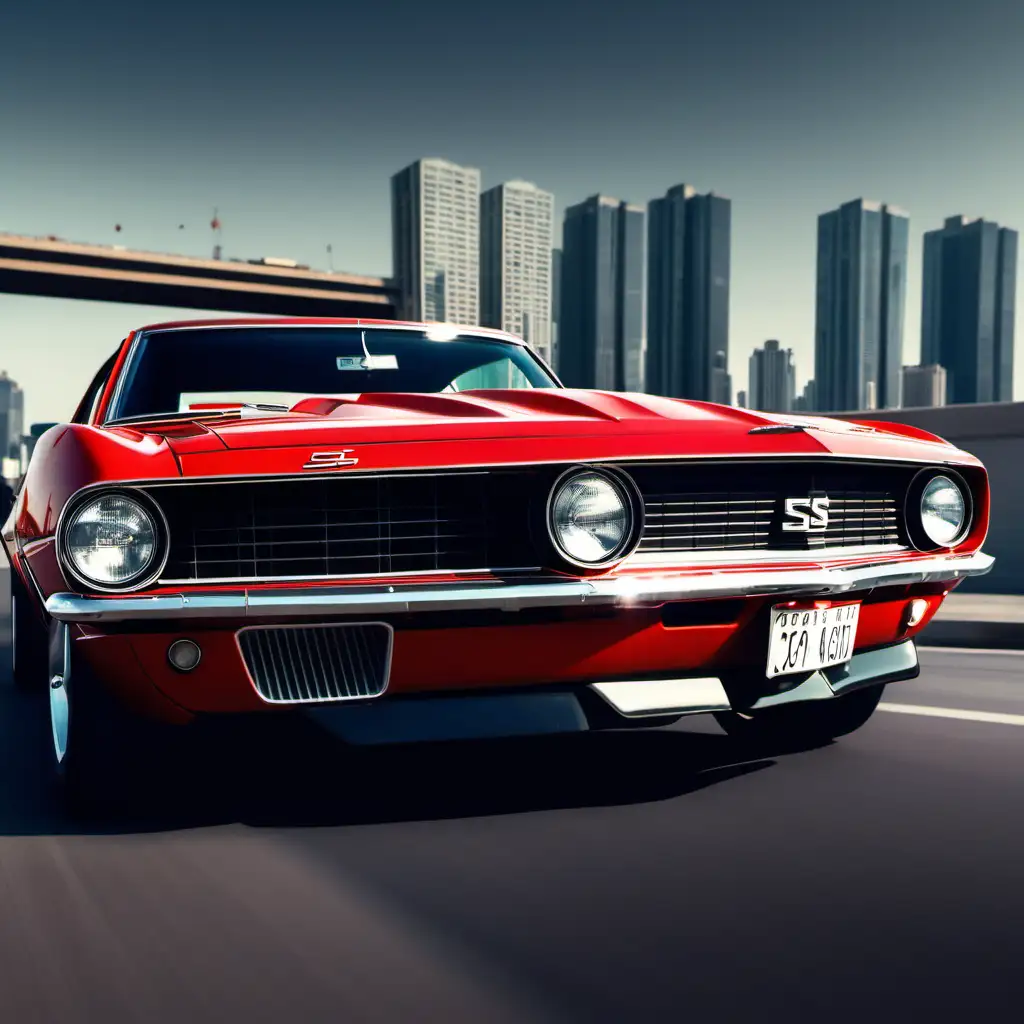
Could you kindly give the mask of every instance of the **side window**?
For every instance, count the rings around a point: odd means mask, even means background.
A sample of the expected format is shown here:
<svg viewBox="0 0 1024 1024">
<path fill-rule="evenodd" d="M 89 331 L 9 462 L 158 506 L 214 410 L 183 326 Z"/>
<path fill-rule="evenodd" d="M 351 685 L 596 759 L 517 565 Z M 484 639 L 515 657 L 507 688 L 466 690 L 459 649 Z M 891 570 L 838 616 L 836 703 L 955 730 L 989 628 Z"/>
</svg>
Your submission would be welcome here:
<svg viewBox="0 0 1024 1024">
<path fill-rule="evenodd" d="M 70 422 L 82 424 L 91 422 L 104 391 L 118 354 L 116 351 L 103 365 L 92 381 L 83 399 Z"/>
</svg>

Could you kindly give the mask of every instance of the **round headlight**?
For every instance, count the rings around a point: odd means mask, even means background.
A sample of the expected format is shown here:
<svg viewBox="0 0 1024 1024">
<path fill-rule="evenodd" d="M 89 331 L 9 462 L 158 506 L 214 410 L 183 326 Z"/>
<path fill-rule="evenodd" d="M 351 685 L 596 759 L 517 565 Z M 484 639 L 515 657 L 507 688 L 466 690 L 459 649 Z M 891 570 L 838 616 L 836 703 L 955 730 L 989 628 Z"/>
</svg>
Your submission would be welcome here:
<svg viewBox="0 0 1024 1024">
<path fill-rule="evenodd" d="M 948 476 L 940 475 L 931 479 L 925 486 L 921 496 L 921 525 L 927 537 L 938 547 L 949 547 L 958 540 L 966 525 L 968 512 L 965 497 L 960 487 Z"/>
<path fill-rule="evenodd" d="M 550 503 L 550 527 L 553 539 L 563 556 L 574 563 L 586 566 L 598 566 L 614 559 L 624 551 L 631 539 L 633 520 L 631 504 L 623 487 L 611 477 L 592 471 L 581 471 L 562 479 L 552 492 Z"/>
<path fill-rule="evenodd" d="M 86 582 L 101 587 L 122 587 L 142 579 L 155 565 L 159 547 L 159 537 L 155 517 L 142 503 L 127 495 L 110 493 L 86 502 L 74 512 L 64 532 L 64 550 L 71 569 Z"/>
</svg>

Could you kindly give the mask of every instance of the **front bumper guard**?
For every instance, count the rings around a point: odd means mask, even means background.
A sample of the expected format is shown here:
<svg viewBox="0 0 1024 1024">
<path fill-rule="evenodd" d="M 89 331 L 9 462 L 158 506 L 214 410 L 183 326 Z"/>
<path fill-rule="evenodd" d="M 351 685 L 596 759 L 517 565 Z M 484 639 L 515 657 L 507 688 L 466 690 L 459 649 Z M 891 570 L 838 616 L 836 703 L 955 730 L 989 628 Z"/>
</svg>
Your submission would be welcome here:
<svg viewBox="0 0 1024 1024">
<path fill-rule="evenodd" d="M 591 688 L 625 718 L 641 718 L 735 710 L 749 711 L 789 704 L 831 699 L 870 686 L 916 678 L 920 671 L 917 649 L 914 640 L 906 640 L 897 644 L 857 653 L 845 664 L 818 670 L 798 678 L 777 680 L 784 685 L 776 692 L 764 695 L 740 708 L 730 698 L 728 685 L 719 677 L 700 677 L 639 681 L 621 681 L 591 684 Z"/>
<path fill-rule="evenodd" d="M 517 611 L 522 609 L 591 605 L 630 607 L 654 606 L 673 601 L 762 596 L 824 598 L 881 587 L 948 582 L 989 573 L 995 561 L 991 556 L 978 552 L 973 554 L 924 556 L 871 565 L 827 566 L 818 564 L 760 569 L 720 569 L 559 581 L 452 582 L 440 584 L 407 584 L 189 592 L 148 596 L 87 596 L 59 592 L 46 599 L 46 610 L 51 617 L 62 622 L 104 622 L 215 619 L 254 621 L 313 616 L 350 616 L 485 610 Z"/>
</svg>

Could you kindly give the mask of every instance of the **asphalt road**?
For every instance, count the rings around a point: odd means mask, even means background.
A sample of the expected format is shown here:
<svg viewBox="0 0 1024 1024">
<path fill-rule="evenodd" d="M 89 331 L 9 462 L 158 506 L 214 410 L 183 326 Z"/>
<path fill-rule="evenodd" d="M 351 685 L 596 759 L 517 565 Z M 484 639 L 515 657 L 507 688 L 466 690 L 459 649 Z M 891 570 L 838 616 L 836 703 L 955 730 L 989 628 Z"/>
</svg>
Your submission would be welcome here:
<svg viewBox="0 0 1024 1024">
<path fill-rule="evenodd" d="M 42 705 L 11 690 L 5 649 L 0 666 L 0 1021 L 21 1022 L 401 1022 L 870 1021 L 1019 1019 L 1024 894 L 1024 655 L 925 651 L 922 679 L 889 687 L 887 705 L 981 711 L 996 720 L 976 721 L 885 709 L 859 734 L 821 751 L 746 763 L 711 721 L 668 730 L 383 752 L 351 758 L 313 727 L 298 723 L 286 732 L 245 729 L 228 743 L 218 734 L 195 744 L 153 791 L 140 792 L 134 819 L 87 829 L 62 818 L 38 771 L 38 751 L 46 739 Z"/>
</svg>

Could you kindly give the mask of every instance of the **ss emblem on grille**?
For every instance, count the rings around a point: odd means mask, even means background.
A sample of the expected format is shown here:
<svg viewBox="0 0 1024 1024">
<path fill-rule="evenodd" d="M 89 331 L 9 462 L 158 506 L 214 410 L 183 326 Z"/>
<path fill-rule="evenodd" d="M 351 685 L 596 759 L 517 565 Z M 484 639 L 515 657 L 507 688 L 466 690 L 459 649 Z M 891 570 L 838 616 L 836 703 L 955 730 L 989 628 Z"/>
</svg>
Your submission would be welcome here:
<svg viewBox="0 0 1024 1024">
<path fill-rule="evenodd" d="M 311 453 L 309 459 L 302 469 L 325 469 L 347 467 L 356 465 L 360 459 L 349 457 L 353 450 L 349 449 L 340 451 L 324 451 Z"/>
<path fill-rule="evenodd" d="M 784 532 L 821 532 L 827 528 L 829 519 L 829 497 L 804 497 L 786 498 L 785 503 L 785 514 L 787 518 L 783 522 L 782 528 Z"/>
</svg>

